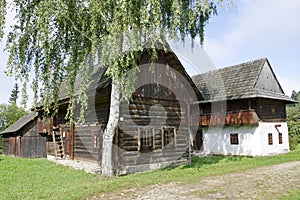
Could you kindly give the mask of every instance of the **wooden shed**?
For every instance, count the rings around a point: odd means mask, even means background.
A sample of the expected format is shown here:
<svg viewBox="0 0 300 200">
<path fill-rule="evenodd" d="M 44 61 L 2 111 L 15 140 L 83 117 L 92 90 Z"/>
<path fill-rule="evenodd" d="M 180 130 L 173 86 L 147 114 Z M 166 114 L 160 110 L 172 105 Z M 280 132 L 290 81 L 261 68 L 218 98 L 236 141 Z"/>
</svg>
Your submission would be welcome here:
<svg viewBox="0 0 300 200">
<path fill-rule="evenodd" d="M 37 128 L 38 117 L 36 113 L 33 113 L 26 115 L 21 118 L 2 132 L 1 131 L 3 147 L 2 152 L 3 155 L 9 155 L 17 157 L 28 158 L 41 158 L 46 157 L 46 137 L 45 137 L 38 133 L 38 126 Z"/>
</svg>

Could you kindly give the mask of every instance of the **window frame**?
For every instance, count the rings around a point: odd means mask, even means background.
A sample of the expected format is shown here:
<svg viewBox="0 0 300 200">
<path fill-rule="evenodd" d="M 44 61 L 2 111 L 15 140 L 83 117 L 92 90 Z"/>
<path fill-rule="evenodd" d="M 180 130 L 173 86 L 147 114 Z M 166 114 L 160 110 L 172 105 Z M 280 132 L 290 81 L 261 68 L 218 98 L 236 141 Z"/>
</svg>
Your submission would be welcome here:
<svg viewBox="0 0 300 200">
<path fill-rule="evenodd" d="M 230 144 L 233 145 L 239 145 L 239 134 L 237 133 L 230 133 Z"/>
<path fill-rule="evenodd" d="M 99 149 L 100 147 L 100 138 L 99 133 L 98 135 L 96 131 L 92 131 L 92 136 L 93 144 L 92 142 L 93 149 Z"/>
<path fill-rule="evenodd" d="M 162 135 L 162 148 L 165 148 L 168 144 L 173 143 L 171 142 L 174 141 L 173 144 L 174 147 L 176 147 L 176 143 L 177 137 L 176 128 L 174 127 L 163 127 L 161 131 Z M 165 134 L 167 133 L 168 135 Z M 168 137 L 169 137 L 171 138 L 167 138 Z M 165 143 L 169 143 L 167 144 Z M 171 134 L 171 137 L 170 136 Z"/>
<path fill-rule="evenodd" d="M 268 145 L 273 145 L 273 134 L 272 133 L 268 133 Z"/>
<path fill-rule="evenodd" d="M 138 128 L 138 151 L 141 152 L 148 152 L 154 149 L 154 145 L 152 144 L 155 144 L 153 132 L 153 128 L 145 128 L 147 129 L 142 128 Z M 148 137 L 149 136 L 151 137 Z"/>
<path fill-rule="evenodd" d="M 168 127 L 156 128 L 158 127 L 147 128 L 139 127 L 137 131 L 138 131 L 138 152 L 148 152 L 156 150 L 161 150 L 163 149 L 170 144 L 174 147 L 176 147 L 176 143 L 177 137 L 176 128 L 174 127 Z M 146 136 L 144 135 L 144 131 L 147 131 Z M 158 145 L 155 143 L 159 140 Z M 148 135 L 149 133 L 150 137 Z M 144 139 L 148 138 L 150 139 Z M 170 138 L 165 138 L 168 137 Z M 160 139 L 155 139 L 158 138 Z M 172 143 L 173 140 L 173 145 Z"/>
<path fill-rule="evenodd" d="M 278 140 L 279 144 L 283 144 L 283 142 L 282 133 L 280 131 L 278 134 Z"/>
</svg>

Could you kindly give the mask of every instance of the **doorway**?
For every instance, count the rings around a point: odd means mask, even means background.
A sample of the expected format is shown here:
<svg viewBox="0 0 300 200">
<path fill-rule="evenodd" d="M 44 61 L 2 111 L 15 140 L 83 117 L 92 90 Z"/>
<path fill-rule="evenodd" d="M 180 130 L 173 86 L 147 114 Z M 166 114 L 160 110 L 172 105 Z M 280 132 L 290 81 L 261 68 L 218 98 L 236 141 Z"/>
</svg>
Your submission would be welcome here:
<svg viewBox="0 0 300 200">
<path fill-rule="evenodd" d="M 203 132 L 201 128 L 199 131 L 198 129 L 193 139 L 193 144 L 195 152 L 196 151 L 202 151 L 203 149 Z"/>
</svg>

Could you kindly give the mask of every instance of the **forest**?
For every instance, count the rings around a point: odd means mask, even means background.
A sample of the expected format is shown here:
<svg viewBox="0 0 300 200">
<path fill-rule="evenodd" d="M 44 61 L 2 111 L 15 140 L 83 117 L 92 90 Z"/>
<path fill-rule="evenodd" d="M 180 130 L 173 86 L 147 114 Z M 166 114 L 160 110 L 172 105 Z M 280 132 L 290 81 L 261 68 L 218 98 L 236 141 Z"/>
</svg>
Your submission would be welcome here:
<svg viewBox="0 0 300 200">
<path fill-rule="evenodd" d="M 291 97 L 299 103 L 295 103 L 297 104 L 287 106 L 287 119 L 289 131 L 289 138 L 290 148 L 291 150 L 296 148 L 297 144 L 299 144 L 300 142 L 300 103 L 299 105 L 300 99 L 300 91 L 296 92 L 297 91 L 293 90 Z"/>
</svg>

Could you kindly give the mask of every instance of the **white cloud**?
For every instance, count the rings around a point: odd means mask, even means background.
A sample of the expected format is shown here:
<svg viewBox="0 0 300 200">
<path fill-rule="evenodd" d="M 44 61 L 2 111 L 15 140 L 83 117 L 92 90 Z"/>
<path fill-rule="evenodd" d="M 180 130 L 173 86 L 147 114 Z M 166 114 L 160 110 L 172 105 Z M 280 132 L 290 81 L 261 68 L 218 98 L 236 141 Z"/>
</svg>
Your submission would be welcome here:
<svg viewBox="0 0 300 200">
<path fill-rule="evenodd" d="M 279 80 L 282 80 L 281 85 L 289 95 L 293 89 L 300 90 L 300 80 L 295 74 L 300 74 L 299 64 L 300 42 L 300 18 L 299 14 L 300 8 L 300 1 L 296 0 L 254 0 L 250 1 L 246 0 L 241 0 L 236 4 L 237 8 L 227 12 L 221 9 L 219 16 L 214 17 L 210 22 L 206 30 L 206 39 L 204 48 L 215 63 L 219 67 L 232 65 L 262 57 L 268 57 Z"/>
<path fill-rule="evenodd" d="M 267 0 L 258 0 L 246 1 L 244 0 L 237 4 L 237 12 L 233 11 L 226 13 L 222 10 L 220 15 L 216 17 L 215 21 L 222 20 L 222 15 L 229 15 L 221 26 L 217 30 L 219 30 L 218 37 L 210 37 L 208 33 L 205 42 L 205 48 L 211 57 L 219 63 L 220 60 L 230 60 L 237 55 L 241 54 L 241 51 L 251 50 L 255 49 L 255 51 L 264 52 L 276 49 L 284 52 L 284 49 L 294 47 L 299 40 L 300 30 L 300 18 L 298 15 L 300 8 L 300 1 L 294 0 L 285 0 L 287 1 L 275 0 L 271 1 Z M 207 31 L 209 32 L 210 26 L 214 26 L 213 21 L 208 26 Z M 224 29 L 228 30 L 227 32 L 223 32 Z M 220 23 L 216 23 L 219 27 Z"/>
</svg>

